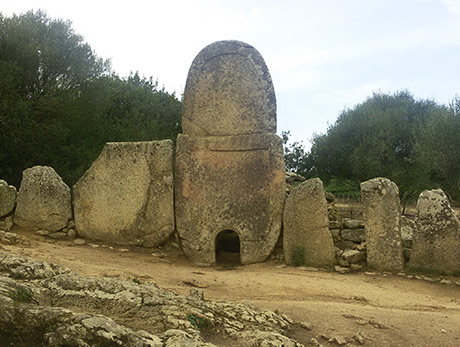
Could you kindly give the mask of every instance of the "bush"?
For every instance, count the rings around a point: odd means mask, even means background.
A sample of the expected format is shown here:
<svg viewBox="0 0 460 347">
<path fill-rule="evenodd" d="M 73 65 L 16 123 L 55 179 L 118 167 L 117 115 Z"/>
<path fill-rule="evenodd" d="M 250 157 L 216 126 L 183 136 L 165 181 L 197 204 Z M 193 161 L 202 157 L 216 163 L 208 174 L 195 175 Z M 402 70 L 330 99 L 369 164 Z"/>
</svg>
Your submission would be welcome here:
<svg viewBox="0 0 460 347">
<path fill-rule="evenodd" d="M 305 264 L 305 248 L 302 246 L 296 246 L 292 249 L 291 254 L 291 259 L 292 265 L 297 266 L 304 266 Z"/>
</svg>

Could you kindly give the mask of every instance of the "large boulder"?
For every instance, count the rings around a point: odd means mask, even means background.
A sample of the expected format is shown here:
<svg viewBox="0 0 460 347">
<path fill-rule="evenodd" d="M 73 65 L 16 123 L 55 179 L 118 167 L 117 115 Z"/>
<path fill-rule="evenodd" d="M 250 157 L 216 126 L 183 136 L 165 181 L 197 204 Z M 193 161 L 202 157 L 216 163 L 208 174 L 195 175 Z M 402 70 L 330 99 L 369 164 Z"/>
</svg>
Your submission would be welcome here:
<svg viewBox="0 0 460 347">
<path fill-rule="evenodd" d="M 142 245 L 148 247 L 154 247 L 165 241 L 174 230 L 173 187 L 173 151 L 172 140 L 139 142 L 107 143 L 99 156 L 84 175 L 73 187 L 74 195 L 74 204 L 75 226 L 79 235 L 92 239 L 124 245 Z"/>
<path fill-rule="evenodd" d="M 12 213 L 14 209 L 16 201 L 16 195 L 17 195 L 15 187 L 10 185 L 5 181 L 4 180 L 0 180 L 0 218 L 1 218 L 8 215 Z"/>
<path fill-rule="evenodd" d="M 53 168 L 45 166 L 36 166 L 26 169 L 23 173 L 23 177 L 17 197 L 17 205 L 14 216 L 14 223 L 25 228 L 40 229 L 44 229 L 52 232 L 57 231 L 67 226 L 68 222 L 72 218 L 71 199 L 70 189 L 56 172 Z"/>
<path fill-rule="evenodd" d="M 326 268 L 333 268 L 335 260 L 335 255 L 333 240 L 328 228 L 327 204 L 322 181 L 318 178 L 314 178 L 306 181 L 295 188 L 288 197 L 285 204 L 283 219 L 283 246 L 285 258 L 287 263 L 300 265 L 302 262 L 305 265 Z"/>
<path fill-rule="evenodd" d="M 419 271 L 452 275 L 460 275 L 460 222 L 450 205 L 448 198 L 440 188 L 435 190 L 425 191 L 420 194 L 417 204 L 417 210 L 413 242 L 413 247 L 411 252 L 410 267 Z"/>
<path fill-rule="evenodd" d="M 368 181 L 361 183 L 361 189 L 364 213 L 364 217 L 367 249 L 367 260 L 368 266 L 380 271 L 399 271 L 403 269 L 404 263 L 401 235 L 401 213 L 399 197 L 399 190 L 395 183 L 385 178 L 375 178 Z"/>
</svg>

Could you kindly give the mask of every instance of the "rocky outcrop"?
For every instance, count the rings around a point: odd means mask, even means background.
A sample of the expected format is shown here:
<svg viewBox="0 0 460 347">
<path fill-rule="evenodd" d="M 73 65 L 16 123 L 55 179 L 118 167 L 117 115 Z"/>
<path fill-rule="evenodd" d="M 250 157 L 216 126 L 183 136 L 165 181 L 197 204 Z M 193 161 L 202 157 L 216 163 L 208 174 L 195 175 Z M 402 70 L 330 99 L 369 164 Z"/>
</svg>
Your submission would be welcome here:
<svg viewBox="0 0 460 347">
<path fill-rule="evenodd" d="M 380 271 L 399 271 L 403 269 L 404 263 L 401 237 L 400 224 L 401 212 L 399 198 L 399 190 L 396 184 L 385 178 L 376 178 L 365 182 L 361 183 L 361 190 L 363 203 L 365 228 L 366 232 L 367 262 L 368 266 Z"/>
<path fill-rule="evenodd" d="M 331 269 L 334 265 L 334 247 L 332 238 L 328 228 L 328 216 L 326 199 L 322 181 L 318 178 L 314 178 L 306 181 L 295 188 L 288 197 L 285 204 L 283 219 L 283 246 L 285 259 L 288 264 L 303 265 L 327 268 Z"/>
<path fill-rule="evenodd" d="M 215 335 L 232 340 L 239 345 L 252 346 L 284 346 L 301 347 L 299 343 L 286 336 L 286 331 L 293 327 L 293 321 L 287 317 L 271 311 L 259 311 L 246 305 L 221 301 L 215 302 L 205 300 L 202 295 L 181 296 L 159 288 L 153 284 L 135 282 L 109 278 L 82 277 L 64 268 L 28 258 L 0 252 L 0 303 L 2 307 L 0 314 L 0 334 L 3 344 L 8 345 L 20 343 L 24 346 L 42 345 L 47 346 L 82 346 L 95 345 L 114 346 L 118 345 L 139 346 L 215 346 L 204 341 L 207 336 Z"/>
<path fill-rule="evenodd" d="M 0 180 L 0 218 L 4 217 L 12 213 L 14 209 L 16 201 L 16 195 L 17 195 L 15 187 L 10 185 L 5 181 L 4 180 Z"/>
<path fill-rule="evenodd" d="M 17 197 L 17 205 L 14 216 L 14 223 L 24 228 L 43 229 L 53 232 L 66 227 L 72 216 L 70 189 L 56 172 L 53 168 L 45 166 L 35 166 L 24 171 L 20 188 Z"/>
<path fill-rule="evenodd" d="M 154 247 L 162 243 L 174 232 L 173 175 L 173 155 L 172 140 L 163 141 L 107 143 L 100 155 L 84 175 L 74 186 L 74 204 L 75 226 L 78 234 L 86 238 L 124 245 L 142 245 L 148 247 Z"/>
<path fill-rule="evenodd" d="M 456 275 L 460 274 L 460 222 L 450 205 L 448 198 L 440 188 L 435 190 L 425 191 L 420 194 L 417 204 L 417 212 L 415 222 L 413 245 L 409 264 L 411 268 L 424 272 L 445 274 L 450 275 Z"/>
</svg>

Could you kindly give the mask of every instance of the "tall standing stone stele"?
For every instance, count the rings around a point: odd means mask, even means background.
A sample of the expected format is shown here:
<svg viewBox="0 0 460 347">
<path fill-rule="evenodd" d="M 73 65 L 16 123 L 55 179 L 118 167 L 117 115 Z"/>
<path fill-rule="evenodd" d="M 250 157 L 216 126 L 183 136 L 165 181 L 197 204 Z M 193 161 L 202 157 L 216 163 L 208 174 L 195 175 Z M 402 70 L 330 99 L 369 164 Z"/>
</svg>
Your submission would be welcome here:
<svg viewBox="0 0 460 347">
<path fill-rule="evenodd" d="M 448 199 L 444 192 L 440 189 L 423 191 L 420 195 L 417 204 L 417 215 L 416 213 L 413 247 L 411 252 L 410 267 L 416 270 L 449 275 L 456 275 L 460 274 L 460 221 L 451 207 Z"/>
<path fill-rule="evenodd" d="M 264 261 L 274 248 L 281 231 L 285 184 L 284 178 L 285 172 L 281 139 L 276 134 L 276 103 L 274 90 L 270 74 L 260 53 L 250 45 L 237 41 L 218 41 L 204 48 L 193 61 L 188 76 L 184 94 L 182 121 L 183 134 L 177 137 L 175 184 L 177 229 L 184 252 L 195 263 L 203 265 L 215 265 L 216 239 L 219 233 L 231 231 L 238 235 L 240 243 L 240 258 L 242 264 Z"/>
<path fill-rule="evenodd" d="M 299 264 L 330 269 L 334 266 L 335 259 L 333 239 L 328 228 L 328 220 L 327 203 L 322 181 L 318 178 L 314 178 L 306 181 L 294 188 L 286 200 L 284 211 L 283 248 L 286 261 L 289 264 Z"/>
<path fill-rule="evenodd" d="M 388 179 L 379 177 L 361 183 L 361 190 L 363 205 L 363 211 L 365 223 L 367 250 L 367 262 L 370 267 L 380 271 L 399 271 L 403 269 L 404 263 L 401 235 L 401 213 L 399 195 L 399 190 L 396 184 Z"/>
</svg>

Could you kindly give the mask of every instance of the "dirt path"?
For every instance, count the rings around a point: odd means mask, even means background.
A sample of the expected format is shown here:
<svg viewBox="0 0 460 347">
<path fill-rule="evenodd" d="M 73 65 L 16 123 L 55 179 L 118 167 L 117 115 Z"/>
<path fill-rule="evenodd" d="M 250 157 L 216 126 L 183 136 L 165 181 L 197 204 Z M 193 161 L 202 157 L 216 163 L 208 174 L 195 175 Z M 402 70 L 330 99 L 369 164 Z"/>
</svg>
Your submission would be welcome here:
<svg viewBox="0 0 460 347">
<path fill-rule="evenodd" d="M 13 252 L 62 265 L 76 271 L 82 275 L 119 277 L 157 283 L 160 287 L 170 289 L 178 293 L 187 294 L 191 286 L 203 287 L 207 299 L 250 302 L 259 307 L 281 311 L 297 321 L 310 323 L 312 331 L 296 338 L 308 346 L 313 336 L 323 345 L 329 345 L 327 338 L 345 339 L 359 345 L 359 339 L 366 346 L 460 346 L 460 285 L 434 283 L 424 280 L 408 279 L 403 276 L 359 273 L 342 275 L 334 273 L 289 267 L 280 268 L 273 262 L 245 266 L 200 268 L 192 266 L 177 250 L 155 250 L 155 256 L 151 256 L 152 250 L 136 248 L 110 247 L 92 242 L 82 246 L 73 246 L 72 242 L 47 240 L 27 232 L 14 230 L 29 240 L 31 246 L 3 246 Z"/>
</svg>

